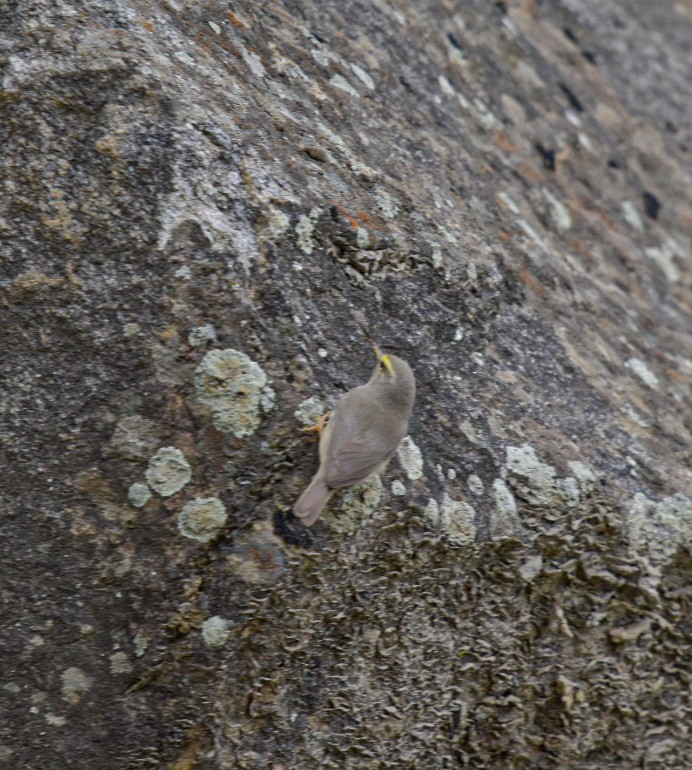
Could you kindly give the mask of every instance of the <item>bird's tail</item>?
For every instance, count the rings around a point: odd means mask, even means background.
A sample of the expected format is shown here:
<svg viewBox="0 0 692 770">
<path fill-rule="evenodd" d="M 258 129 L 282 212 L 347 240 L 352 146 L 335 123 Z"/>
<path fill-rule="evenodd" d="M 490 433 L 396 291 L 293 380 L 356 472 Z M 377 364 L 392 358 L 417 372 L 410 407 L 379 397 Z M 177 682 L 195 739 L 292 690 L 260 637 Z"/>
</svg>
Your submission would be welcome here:
<svg viewBox="0 0 692 770">
<path fill-rule="evenodd" d="M 328 487 L 322 477 L 316 476 L 300 497 L 294 506 L 293 511 L 295 515 L 301 519 L 303 524 L 310 527 L 317 519 L 332 494 L 333 490 Z"/>
</svg>

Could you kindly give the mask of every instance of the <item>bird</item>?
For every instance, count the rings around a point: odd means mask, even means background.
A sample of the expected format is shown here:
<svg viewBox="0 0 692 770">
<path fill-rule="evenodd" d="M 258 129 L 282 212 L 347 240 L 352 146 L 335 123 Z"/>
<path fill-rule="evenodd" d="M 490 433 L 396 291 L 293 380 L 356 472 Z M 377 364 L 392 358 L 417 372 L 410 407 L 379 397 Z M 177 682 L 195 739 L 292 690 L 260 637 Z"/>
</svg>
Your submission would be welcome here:
<svg viewBox="0 0 692 770">
<path fill-rule="evenodd" d="M 319 453 L 320 466 L 312 481 L 294 505 L 293 512 L 307 527 L 315 522 L 334 491 L 359 483 L 375 473 L 382 471 L 407 433 L 416 393 L 415 375 L 404 359 L 382 352 L 378 346 L 373 346 L 378 362 L 369 382 L 349 391 L 342 397 L 331 415 L 324 415 L 312 429 L 320 433 Z"/>
</svg>

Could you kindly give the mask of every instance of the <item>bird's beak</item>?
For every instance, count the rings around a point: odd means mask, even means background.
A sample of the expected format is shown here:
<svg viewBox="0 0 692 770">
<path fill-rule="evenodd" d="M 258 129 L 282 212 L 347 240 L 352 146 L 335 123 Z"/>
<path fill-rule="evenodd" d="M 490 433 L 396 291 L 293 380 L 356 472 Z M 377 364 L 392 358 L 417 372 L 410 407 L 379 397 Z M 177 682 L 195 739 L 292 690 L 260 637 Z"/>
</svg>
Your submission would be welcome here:
<svg viewBox="0 0 692 770">
<path fill-rule="evenodd" d="M 378 345 L 374 345 L 373 348 L 379 362 L 384 364 L 390 374 L 394 374 L 393 367 L 389 355 L 383 353 Z"/>
</svg>

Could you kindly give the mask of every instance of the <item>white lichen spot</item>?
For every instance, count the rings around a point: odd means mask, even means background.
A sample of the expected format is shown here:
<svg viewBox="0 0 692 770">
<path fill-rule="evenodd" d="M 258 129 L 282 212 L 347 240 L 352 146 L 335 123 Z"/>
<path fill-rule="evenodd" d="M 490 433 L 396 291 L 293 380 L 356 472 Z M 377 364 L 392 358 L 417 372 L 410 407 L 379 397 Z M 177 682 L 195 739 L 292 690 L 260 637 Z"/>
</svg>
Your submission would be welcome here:
<svg viewBox="0 0 692 770">
<path fill-rule="evenodd" d="M 440 269 L 443 264 L 443 254 L 440 248 L 437 244 L 433 244 L 431 258 L 432 264 L 435 269 Z"/>
<path fill-rule="evenodd" d="M 466 97 L 463 93 L 457 91 L 457 99 L 464 110 L 469 113 L 473 112 L 473 108 L 470 101 Z"/>
<path fill-rule="evenodd" d="M 630 201 L 623 201 L 621 205 L 623 216 L 628 225 L 639 232 L 642 232 L 644 228 L 642 219 L 635 205 Z"/>
<path fill-rule="evenodd" d="M 62 686 L 61 688 L 63 699 L 72 705 L 76 705 L 88 691 L 92 687 L 93 679 L 80 669 L 76 667 L 70 667 L 62 672 L 61 676 Z"/>
<path fill-rule="evenodd" d="M 332 511 L 327 511 L 323 517 L 325 521 L 335 532 L 343 534 L 351 534 L 358 530 L 362 525 L 374 512 L 377 508 L 381 499 L 383 488 L 382 480 L 378 474 L 365 481 L 346 489 L 337 505 L 332 505 Z M 333 512 L 338 505 L 338 512 Z"/>
<path fill-rule="evenodd" d="M 438 77 L 438 83 L 442 92 L 448 96 L 454 96 L 456 92 L 454 88 L 448 78 L 440 74 Z"/>
<path fill-rule="evenodd" d="M 692 551 L 692 500 L 679 493 L 665 498 L 657 503 L 640 493 L 634 496 L 628 518 L 628 530 L 630 546 L 635 552 L 646 552 L 655 564 L 663 564 L 671 561 L 680 548 Z"/>
<path fill-rule="evenodd" d="M 492 513 L 490 519 L 490 532 L 492 540 L 498 540 L 507 537 L 512 537 L 517 535 L 521 531 L 522 527 L 518 517 L 517 508 L 515 499 L 503 479 L 498 478 L 493 481 L 493 487 L 495 498 L 495 509 Z"/>
<path fill-rule="evenodd" d="M 594 152 L 594 147 L 593 143 L 587 134 L 583 132 L 579 132 L 577 137 L 580 144 L 584 149 L 590 152 Z"/>
<path fill-rule="evenodd" d="M 668 238 L 658 247 L 645 248 L 645 252 L 648 258 L 657 264 L 670 282 L 676 282 L 680 280 L 681 275 L 680 270 L 675 261 L 675 256 L 680 256 L 682 249 L 672 238 Z"/>
<path fill-rule="evenodd" d="M 520 213 L 520 209 L 510 196 L 505 192 L 503 191 L 497 194 L 497 198 L 509 209 L 512 214 L 519 215 Z"/>
<path fill-rule="evenodd" d="M 144 507 L 151 497 L 151 492 L 149 488 L 146 484 L 138 483 L 134 483 L 129 487 L 128 494 L 128 499 L 131 505 L 138 508 Z"/>
<path fill-rule="evenodd" d="M 423 457 L 421 451 L 408 435 L 402 441 L 397 451 L 397 455 L 400 463 L 409 479 L 413 481 L 421 478 L 423 474 Z"/>
<path fill-rule="evenodd" d="M 391 485 L 391 491 L 393 495 L 398 496 L 406 496 L 406 488 L 404 484 L 399 480 L 394 480 Z"/>
<path fill-rule="evenodd" d="M 330 54 L 324 50 L 317 48 L 315 48 L 310 51 L 310 53 L 313 58 L 320 66 L 327 67 L 330 65 Z"/>
<path fill-rule="evenodd" d="M 358 248 L 363 249 L 367 249 L 370 244 L 370 239 L 368 231 L 365 227 L 359 225 L 356 235 L 356 240 Z"/>
<path fill-rule="evenodd" d="M 353 157 L 349 157 L 349 166 L 355 174 L 369 181 L 373 180 L 381 176 L 379 172 L 361 161 Z"/>
<path fill-rule="evenodd" d="M 67 722 L 66 716 L 58 715 L 48 711 L 45 715 L 45 719 L 48 725 L 55 727 L 63 727 Z"/>
<path fill-rule="evenodd" d="M 578 113 L 571 109 L 567 109 L 565 112 L 565 116 L 568 121 L 576 128 L 580 128 L 582 124 L 582 120 Z"/>
<path fill-rule="evenodd" d="M 183 265 L 174 273 L 175 277 L 180 278 L 184 280 L 190 280 L 192 276 L 191 270 L 189 266 Z"/>
<path fill-rule="evenodd" d="M 587 495 L 591 493 L 595 486 L 597 478 L 593 471 L 586 465 L 579 461 L 570 461 L 568 465 L 577 482 L 582 495 Z"/>
<path fill-rule="evenodd" d="M 438 527 L 440 522 L 440 516 L 439 505 L 435 499 L 430 499 L 427 504 L 423 512 L 424 517 L 427 522 L 434 527 Z"/>
<path fill-rule="evenodd" d="M 574 506 L 579 502 L 580 496 L 580 489 L 576 478 L 571 477 L 567 477 L 565 478 L 556 479 L 555 486 L 556 490 L 560 497 L 565 501 L 568 506 Z"/>
<path fill-rule="evenodd" d="M 197 347 L 211 342 L 215 342 L 217 338 L 217 333 L 215 327 L 209 324 L 193 328 L 188 335 L 188 342 L 193 347 Z"/>
<path fill-rule="evenodd" d="M 267 376 L 261 367 L 242 352 L 233 349 L 211 350 L 204 358 L 195 372 L 195 387 L 198 400 L 211 409 L 214 426 L 221 432 L 231 432 L 237 437 L 241 438 L 253 434 L 259 426 L 262 412 L 268 412 L 274 407 L 275 393 L 267 384 Z"/>
<path fill-rule="evenodd" d="M 178 530 L 185 537 L 204 543 L 211 541 L 217 537 L 227 522 L 227 512 L 223 503 L 216 497 L 209 498 L 196 498 L 186 504 L 178 516 Z"/>
<path fill-rule="evenodd" d="M 645 384 L 652 388 L 657 388 L 659 380 L 656 376 L 641 359 L 633 357 L 626 361 L 625 366 L 635 373 Z"/>
<path fill-rule="evenodd" d="M 219 35 L 221 34 L 221 30 L 220 26 L 216 23 L 212 21 L 209 21 L 208 23 L 210 27 L 215 33 L 215 34 Z"/>
<path fill-rule="evenodd" d="M 507 447 L 506 454 L 506 465 L 509 472 L 526 479 L 538 502 L 547 504 L 553 498 L 555 490 L 555 479 L 556 473 L 555 468 L 539 461 L 534 448 L 528 444 L 524 444 L 520 447 Z"/>
<path fill-rule="evenodd" d="M 619 406 L 619 411 L 631 420 L 640 426 L 646 428 L 648 428 L 652 425 L 640 415 L 630 404 L 624 403 Z"/>
<path fill-rule="evenodd" d="M 145 654 L 147 649 L 149 645 L 149 641 L 146 636 L 140 634 L 136 634 L 133 640 L 134 651 L 136 657 L 141 657 Z"/>
<path fill-rule="evenodd" d="M 490 129 L 497 124 L 497 120 L 492 112 L 484 102 L 479 98 L 474 98 L 473 103 L 475 107 L 481 123 L 486 129 Z"/>
<path fill-rule="evenodd" d="M 504 516 L 511 517 L 516 516 L 517 512 L 516 502 L 511 492 L 503 479 L 498 478 L 493 481 L 493 488 L 495 496 L 497 510 Z"/>
<path fill-rule="evenodd" d="M 321 400 L 317 397 L 313 396 L 300 403 L 298 407 L 294 412 L 294 416 L 305 426 L 313 426 L 317 421 L 325 412 L 324 406 Z"/>
<path fill-rule="evenodd" d="M 197 65 L 194 59 L 188 54 L 185 51 L 179 50 L 173 53 L 174 57 L 188 66 L 192 67 L 196 67 Z"/>
<path fill-rule="evenodd" d="M 467 503 L 454 500 L 445 492 L 439 514 L 439 526 L 449 541 L 460 546 L 468 546 L 474 543 L 476 535 L 476 528 L 475 523 L 476 513 L 473 507 Z"/>
<path fill-rule="evenodd" d="M 318 355 L 322 358 L 327 358 L 329 354 L 327 350 L 323 348 L 318 349 Z"/>
<path fill-rule="evenodd" d="M 459 327 L 455 330 L 454 339 L 454 341 L 462 341 L 464 337 L 464 332 L 463 328 Z"/>
<path fill-rule="evenodd" d="M 201 632 L 203 640 L 206 646 L 210 648 L 217 648 L 223 646 L 229 638 L 231 625 L 230 621 L 219 616 L 213 616 L 204 621 L 201 628 Z"/>
<path fill-rule="evenodd" d="M 518 572 L 523 579 L 530 582 L 538 576 L 542 570 L 543 566 L 543 558 L 541 554 L 537 554 L 528 558 L 519 568 Z"/>
<path fill-rule="evenodd" d="M 115 675 L 120 674 L 128 674 L 132 672 L 133 668 L 126 653 L 122 651 L 118 651 L 109 657 L 110 665 L 110 673 Z"/>
<path fill-rule="evenodd" d="M 375 84 L 371 76 L 367 72 L 357 65 L 351 64 L 351 68 L 354 73 L 363 84 L 370 90 L 375 90 Z"/>
<path fill-rule="evenodd" d="M 484 491 L 484 486 L 483 482 L 480 477 L 475 474 L 473 474 L 468 477 L 467 482 L 469 489 L 474 496 L 479 496 L 483 495 Z"/>
<path fill-rule="evenodd" d="M 398 203 L 391 194 L 382 188 L 377 188 L 375 197 L 378 209 L 385 218 L 390 219 L 394 219 L 398 214 L 400 208 Z"/>
<path fill-rule="evenodd" d="M 273 240 L 284 234 L 290 228 L 290 217 L 284 212 L 273 206 L 269 205 L 266 210 L 262 230 L 263 239 L 268 240 Z"/>
<path fill-rule="evenodd" d="M 123 335 L 127 338 L 131 338 L 135 336 L 140 333 L 141 327 L 136 323 L 126 323 L 123 327 Z"/>
<path fill-rule="evenodd" d="M 544 251 L 549 252 L 544 242 L 533 227 L 524 219 L 519 219 L 517 222 L 518 226 L 522 229 L 524 233 L 532 242 L 540 247 Z"/>
<path fill-rule="evenodd" d="M 569 229 L 572 225 L 572 219 L 567 207 L 552 194 L 548 189 L 544 188 L 543 191 L 544 196 L 550 205 L 552 218 L 558 230 L 563 231 Z"/>
<path fill-rule="evenodd" d="M 243 59 L 256 77 L 264 78 L 266 74 L 266 71 L 259 56 L 254 52 L 249 51 L 242 46 L 240 46 Z"/>
<path fill-rule="evenodd" d="M 329 79 L 329 83 L 333 86 L 353 97 L 359 98 L 360 94 L 358 92 L 342 74 L 335 74 Z"/>
<path fill-rule="evenodd" d="M 161 449 L 150 459 L 145 475 L 148 483 L 151 488 L 163 497 L 171 496 L 182 489 L 191 479 L 191 467 L 183 454 L 179 449 L 169 446 Z"/>
<path fill-rule="evenodd" d="M 502 24 L 507 30 L 513 38 L 516 38 L 523 35 L 520 29 L 514 21 L 508 16 L 503 16 L 502 20 Z"/>
<path fill-rule="evenodd" d="M 445 227 L 441 224 L 437 222 L 436 227 L 439 234 L 443 236 L 446 241 L 452 246 L 458 249 L 459 245 L 458 241 L 454 235 Z M 444 199 L 448 202 L 450 200 Z M 436 204 L 438 203 L 436 200 Z"/>
<path fill-rule="evenodd" d="M 447 471 L 447 479 L 452 480 L 456 479 L 457 473 L 455 469 L 451 468 L 450 467 Z"/>
<path fill-rule="evenodd" d="M 350 160 L 354 159 L 354 154 L 348 145 L 341 136 L 337 134 L 328 126 L 320 120 L 315 120 L 315 126 L 320 134 L 330 143 L 334 146 Z"/>
<path fill-rule="evenodd" d="M 315 243 L 313 239 L 314 229 L 314 222 L 307 216 L 301 215 L 295 228 L 295 232 L 297 236 L 297 245 L 304 253 L 309 255 L 313 252 Z"/>
<path fill-rule="evenodd" d="M 468 67 L 469 62 L 464 52 L 459 49 L 448 42 L 447 45 L 447 49 L 448 61 L 461 67 Z"/>
</svg>

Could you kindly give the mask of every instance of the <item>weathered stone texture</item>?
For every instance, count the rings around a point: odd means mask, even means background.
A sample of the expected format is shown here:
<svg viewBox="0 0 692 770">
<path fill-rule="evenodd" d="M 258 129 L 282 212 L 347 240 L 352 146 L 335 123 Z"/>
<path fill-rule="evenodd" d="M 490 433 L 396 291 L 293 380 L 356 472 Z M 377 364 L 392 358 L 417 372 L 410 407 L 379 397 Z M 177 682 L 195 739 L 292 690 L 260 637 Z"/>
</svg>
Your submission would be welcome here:
<svg viewBox="0 0 692 770">
<path fill-rule="evenodd" d="M 276 1 L 7 0 L 0 5 L 0 400 L 2 605 L 0 766 L 11 768 L 156 768 L 187 769 L 541 768 L 678 770 L 689 762 L 692 504 L 692 63 L 692 13 L 687 2 L 483 0 Z M 372 339 L 408 359 L 418 376 L 419 397 L 407 442 L 383 478 L 336 496 L 319 524 L 307 531 L 289 513 L 315 468 L 316 447 L 298 428 L 369 374 Z"/>
</svg>

